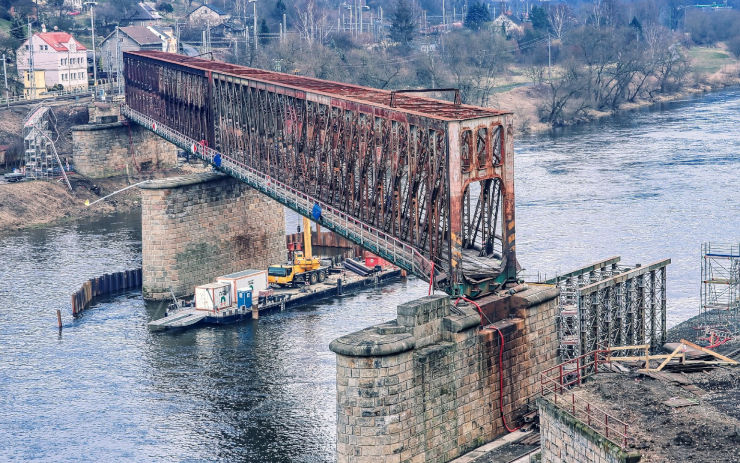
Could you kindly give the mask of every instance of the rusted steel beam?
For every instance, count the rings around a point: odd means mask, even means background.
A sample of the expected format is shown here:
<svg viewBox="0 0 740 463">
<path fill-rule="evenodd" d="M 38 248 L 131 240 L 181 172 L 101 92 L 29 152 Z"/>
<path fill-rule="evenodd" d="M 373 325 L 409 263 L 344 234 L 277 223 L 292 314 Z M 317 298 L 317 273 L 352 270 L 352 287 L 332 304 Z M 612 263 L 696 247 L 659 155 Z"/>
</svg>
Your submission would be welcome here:
<svg viewBox="0 0 740 463">
<path fill-rule="evenodd" d="M 511 113 L 432 99 L 406 93 L 399 95 L 387 91 L 261 70 L 161 52 L 125 52 L 126 105 L 193 139 L 199 140 L 236 161 L 264 173 L 358 219 L 369 226 L 415 247 L 424 257 L 435 263 L 436 282 L 450 293 L 475 296 L 492 291 L 516 275 L 513 166 L 513 129 Z"/>
</svg>

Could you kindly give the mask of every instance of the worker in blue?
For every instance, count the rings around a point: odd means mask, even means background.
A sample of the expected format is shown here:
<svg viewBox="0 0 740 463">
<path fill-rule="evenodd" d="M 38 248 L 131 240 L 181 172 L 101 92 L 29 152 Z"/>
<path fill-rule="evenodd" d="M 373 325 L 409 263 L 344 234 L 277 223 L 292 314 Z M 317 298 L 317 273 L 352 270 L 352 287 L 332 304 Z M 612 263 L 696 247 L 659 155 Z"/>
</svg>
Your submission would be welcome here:
<svg viewBox="0 0 740 463">
<path fill-rule="evenodd" d="M 321 222 L 322 220 L 322 210 L 319 204 L 315 203 L 312 209 L 312 215 L 313 219 L 317 222 Z"/>
<path fill-rule="evenodd" d="M 221 165 L 221 157 L 220 153 L 216 153 L 216 154 L 213 159 L 213 163 L 215 166 L 216 167 L 220 167 Z"/>
</svg>

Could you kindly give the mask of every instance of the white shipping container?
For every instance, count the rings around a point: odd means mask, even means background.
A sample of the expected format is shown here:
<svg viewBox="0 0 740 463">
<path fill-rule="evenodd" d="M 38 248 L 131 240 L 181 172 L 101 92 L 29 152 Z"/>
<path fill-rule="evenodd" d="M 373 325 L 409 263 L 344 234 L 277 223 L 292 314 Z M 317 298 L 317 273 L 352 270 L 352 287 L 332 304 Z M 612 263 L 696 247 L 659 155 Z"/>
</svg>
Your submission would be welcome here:
<svg viewBox="0 0 740 463">
<path fill-rule="evenodd" d="M 232 284 L 232 300 L 237 301 L 237 290 L 252 289 L 252 294 L 253 300 L 257 299 L 259 291 L 262 291 L 268 288 L 267 270 L 261 270 L 250 269 L 222 276 L 217 278 L 217 282 L 228 283 Z"/>
<path fill-rule="evenodd" d="M 231 284 L 227 282 L 217 282 L 195 287 L 195 302 L 197 310 L 207 310 L 211 311 L 218 310 L 232 306 L 232 297 Z"/>
</svg>

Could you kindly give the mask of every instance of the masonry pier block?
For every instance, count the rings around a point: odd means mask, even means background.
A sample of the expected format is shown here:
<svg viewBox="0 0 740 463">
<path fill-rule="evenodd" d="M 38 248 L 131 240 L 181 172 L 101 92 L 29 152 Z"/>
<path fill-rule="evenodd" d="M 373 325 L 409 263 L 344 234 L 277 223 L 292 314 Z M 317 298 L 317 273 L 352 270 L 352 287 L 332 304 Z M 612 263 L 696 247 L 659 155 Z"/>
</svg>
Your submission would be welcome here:
<svg viewBox="0 0 740 463">
<path fill-rule="evenodd" d="M 177 147 L 155 134 L 136 124 L 130 124 L 115 121 L 103 123 L 98 122 L 71 127 L 73 148 L 72 157 L 76 171 L 82 175 L 92 178 L 98 178 L 126 174 L 128 166 L 129 173 L 133 174 L 140 170 L 171 167 L 175 167 L 177 160 Z M 114 115 L 109 118 L 118 119 Z"/>
<path fill-rule="evenodd" d="M 170 298 L 170 287 L 177 296 L 193 295 L 194 286 L 214 281 L 218 276 L 250 268 L 266 269 L 269 265 L 286 259 L 284 207 L 234 178 L 216 173 L 204 173 L 152 181 L 141 186 L 142 196 L 142 243 L 143 297 L 151 301 Z"/>
<path fill-rule="evenodd" d="M 427 296 L 398 306 L 397 319 L 344 336 L 333 341 L 329 347 L 337 356 L 337 462 L 447 462 L 505 433 L 499 400 L 499 334 L 491 327 L 482 327 L 479 314 L 473 305 L 453 307 L 448 295 Z M 515 426 L 523 414 L 535 408 L 534 397 L 539 387 L 539 373 L 557 364 L 556 315 L 558 290 L 550 285 L 530 285 L 527 289 L 516 294 L 516 303 L 511 303 L 512 294 L 501 296 L 497 302 L 511 311 L 493 324 L 504 336 L 503 368 L 504 396 L 503 409 L 509 426 Z"/>
</svg>

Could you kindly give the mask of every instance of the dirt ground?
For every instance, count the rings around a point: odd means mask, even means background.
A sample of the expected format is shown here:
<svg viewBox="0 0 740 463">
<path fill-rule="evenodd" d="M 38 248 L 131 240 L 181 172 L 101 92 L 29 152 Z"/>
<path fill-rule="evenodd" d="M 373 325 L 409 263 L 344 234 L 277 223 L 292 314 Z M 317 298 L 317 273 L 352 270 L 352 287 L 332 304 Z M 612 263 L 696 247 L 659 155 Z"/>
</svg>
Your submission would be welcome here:
<svg viewBox="0 0 740 463">
<path fill-rule="evenodd" d="M 90 179 L 73 174 L 69 177 L 73 188 L 72 193 L 63 181 L 33 181 L 5 184 L 0 184 L 0 232 L 35 227 L 109 213 L 134 210 L 140 208 L 140 191 L 135 187 L 88 207 L 84 205 L 86 200 L 92 202 L 108 194 L 140 181 L 179 175 L 202 168 L 196 167 L 164 170 L 136 176 L 120 176 L 101 179 Z"/>
<path fill-rule="evenodd" d="M 599 373 L 578 392 L 590 403 L 630 423 L 630 435 L 634 436 L 633 447 L 643 455 L 641 462 L 704 462 L 708 463 L 737 462 L 740 454 L 740 425 L 738 405 L 740 398 L 740 367 L 725 367 L 706 372 L 683 374 L 684 378 L 690 379 L 700 390 L 691 391 L 677 383 L 635 374 Z M 696 405 L 672 408 L 664 402 L 673 398 L 683 398 L 696 401 Z"/>
</svg>

